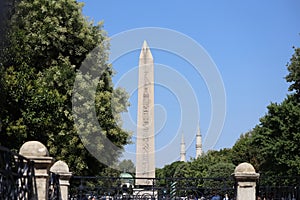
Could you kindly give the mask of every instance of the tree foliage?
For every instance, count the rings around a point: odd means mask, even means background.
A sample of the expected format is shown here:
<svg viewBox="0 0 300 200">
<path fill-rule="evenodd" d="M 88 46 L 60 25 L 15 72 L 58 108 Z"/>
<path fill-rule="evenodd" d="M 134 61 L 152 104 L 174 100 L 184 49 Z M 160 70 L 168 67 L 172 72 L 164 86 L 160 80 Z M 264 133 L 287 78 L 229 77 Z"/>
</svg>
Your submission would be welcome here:
<svg viewBox="0 0 300 200">
<path fill-rule="evenodd" d="M 206 153 L 202 156 L 196 159 L 191 161 L 191 167 L 192 177 L 210 177 L 215 175 L 217 174 L 214 174 L 210 173 L 211 167 L 219 163 L 227 163 L 232 164 L 231 157 L 231 150 L 229 149 L 222 149 L 218 151 L 214 150 L 211 150 Z M 231 175 L 232 172 L 229 172 L 226 177 Z"/>
<path fill-rule="evenodd" d="M 128 105 L 128 97 L 124 90 L 113 88 L 111 77 L 113 73 L 112 67 L 108 62 L 108 48 L 107 37 L 100 22 L 97 26 L 82 15 L 82 4 L 72 0 L 25 0 L 19 2 L 16 6 L 15 12 L 10 19 L 8 32 L 9 48 L 6 48 L 1 58 L 0 73 L 1 84 L 0 89 L 1 94 L 0 111 L 2 125 L 0 139 L 1 144 L 13 149 L 18 149 L 25 142 L 29 140 L 38 140 L 47 146 L 51 155 L 68 163 L 72 171 L 77 174 L 97 174 L 104 167 L 86 149 L 77 133 L 82 130 L 74 125 L 74 117 L 72 107 L 72 97 L 75 78 L 81 68 L 82 63 L 93 49 L 97 48 L 95 59 L 91 66 L 85 66 L 99 70 L 95 79 L 96 89 L 93 102 L 96 111 L 96 115 L 101 131 L 90 133 L 80 133 L 91 136 L 103 135 L 109 139 L 112 143 L 121 149 L 128 142 L 130 135 L 127 131 L 122 130 L 118 124 L 119 114 L 125 111 Z M 108 155 L 103 152 L 104 147 L 102 143 L 95 145 L 95 150 L 100 152 L 101 156 L 107 160 L 116 161 L 120 152 Z M 79 123 L 88 126 L 90 118 L 86 115 Z M 83 82 L 81 87 L 86 87 Z"/>
<path fill-rule="evenodd" d="M 294 51 L 295 51 L 287 66 L 288 68 L 289 73 L 286 77 L 287 82 L 291 82 L 291 84 L 289 88 L 289 91 L 293 91 L 295 92 L 293 95 L 298 98 L 297 99 L 299 102 L 300 92 L 300 48 L 295 48 L 294 46 Z"/>
<path fill-rule="evenodd" d="M 214 164 L 213 164 L 208 168 L 207 175 L 208 179 L 205 179 L 203 185 L 203 186 L 207 188 L 211 188 L 214 192 L 215 191 L 221 192 L 221 189 L 226 189 L 223 187 L 227 187 L 227 189 L 234 186 L 234 181 L 231 175 L 234 172 L 235 166 L 234 164 L 226 162 L 219 162 Z"/>
<path fill-rule="evenodd" d="M 300 140 L 300 103 L 299 99 L 300 85 L 300 69 L 299 48 L 294 48 L 295 52 L 287 66 L 289 73 L 286 77 L 286 80 L 291 83 L 289 90 L 292 92 L 280 103 L 272 103 L 267 107 L 268 111 L 260 120 L 260 123 L 251 131 L 242 136 L 235 144 L 232 149 L 232 159 L 235 165 L 242 161 L 250 162 L 259 172 L 268 176 L 294 176 L 300 174 L 300 148 L 299 144 Z"/>
<path fill-rule="evenodd" d="M 254 167 L 256 169 L 260 168 L 259 167 L 259 162 L 257 157 L 258 153 L 258 149 L 251 146 L 252 144 L 252 139 L 253 131 L 249 131 L 248 133 L 242 134 L 231 149 L 231 156 L 230 160 L 231 160 L 233 164 L 237 166 L 239 164 L 245 162 L 251 163 Z"/>
<path fill-rule="evenodd" d="M 133 161 L 129 159 L 125 159 L 121 161 L 118 165 L 119 172 L 120 171 L 130 173 L 133 175 L 135 174 L 135 166 L 133 162 L 131 162 Z"/>
<path fill-rule="evenodd" d="M 286 77 L 287 81 L 292 83 L 288 89 L 294 93 L 288 95 L 284 101 L 280 103 L 271 103 L 268 107 L 268 113 L 260 119 L 260 124 L 254 128 L 251 140 L 250 147 L 257 150 L 256 152 L 259 165 L 258 170 L 266 174 L 273 175 L 292 176 L 300 174 L 300 145 L 300 103 L 299 99 L 300 85 L 300 65 L 299 54 L 300 50 L 295 48 L 295 52 L 287 66 L 289 73 Z"/>
<path fill-rule="evenodd" d="M 225 177 L 230 177 L 233 172 L 232 166 L 234 166 L 231 160 L 231 149 L 222 149 L 218 151 L 208 151 L 207 153 L 196 159 L 194 159 L 188 162 L 177 161 L 165 166 L 161 169 L 156 170 L 156 176 L 160 178 L 166 177 L 179 178 L 185 177 L 188 178 L 195 178 L 216 177 L 220 176 Z M 216 171 L 212 171 L 213 166 L 219 166 L 219 163 L 221 166 L 226 165 L 223 169 L 218 167 L 218 174 Z M 230 166 L 230 170 L 227 170 L 227 166 Z"/>
<path fill-rule="evenodd" d="M 186 195 L 183 188 L 189 188 L 193 187 L 202 188 L 206 188 L 211 191 L 218 191 L 222 189 L 226 186 L 231 188 L 234 184 L 231 175 L 234 171 L 235 165 L 230 161 L 231 157 L 231 149 L 223 149 L 219 151 L 209 151 L 205 154 L 199 157 L 188 162 L 177 161 L 165 166 L 161 169 L 156 170 L 156 178 L 163 178 L 157 183 L 162 187 L 170 188 L 172 183 L 176 182 L 176 187 L 180 189 L 176 195 Z"/>
<path fill-rule="evenodd" d="M 268 112 L 260 121 L 261 123 L 255 127 L 251 145 L 252 147 L 257 149 L 259 162 L 259 170 L 263 172 L 275 175 L 300 175 L 300 145 L 299 147 L 300 139 L 300 104 L 295 100 L 294 96 L 288 96 L 281 104 L 273 103 L 268 106 Z"/>
<path fill-rule="evenodd" d="M 300 176 L 300 48 L 294 48 L 295 52 L 287 66 L 289 73 L 286 77 L 286 81 L 291 83 L 289 90 L 291 93 L 280 103 L 271 103 L 267 108 L 267 113 L 260 119 L 260 123 L 254 127 L 251 131 L 241 135 L 234 145 L 231 149 L 222 149 L 218 151 L 209 151 L 202 156 L 187 163 L 180 164 L 176 162 L 170 165 L 165 166 L 161 171 L 166 175 L 169 170 L 174 176 L 174 167 L 169 168 L 176 165 L 177 172 L 182 177 L 216 177 L 214 178 L 229 176 L 233 173 L 234 167 L 243 162 L 250 162 L 260 174 L 264 177 L 262 181 L 266 184 L 292 184 L 295 179 L 291 177 Z M 215 184 L 214 180 L 208 180 L 202 184 L 209 188 Z M 285 178 L 281 178 L 281 183 L 276 182 L 275 176 L 285 176 Z M 181 166 L 180 170 L 177 166 Z"/>
</svg>

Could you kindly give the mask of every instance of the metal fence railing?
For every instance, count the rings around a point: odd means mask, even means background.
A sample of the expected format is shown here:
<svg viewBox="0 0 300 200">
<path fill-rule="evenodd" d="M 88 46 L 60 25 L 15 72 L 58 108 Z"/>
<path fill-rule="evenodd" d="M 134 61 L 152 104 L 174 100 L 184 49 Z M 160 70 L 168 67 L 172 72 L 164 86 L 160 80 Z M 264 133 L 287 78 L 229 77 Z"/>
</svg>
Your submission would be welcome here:
<svg viewBox="0 0 300 200">
<path fill-rule="evenodd" d="M 18 200 L 33 199 L 37 193 L 34 172 L 34 163 L 28 159 L 21 155 L 12 152 L 8 149 L 4 147 L 0 146 L 0 199 L 7 200 Z"/>
<path fill-rule="evenodd" d="M 271 176 L 261 175 L 258 181 L 256 191 L 257 192 L 257 196 L 261 198 L 262 199 L 271 200 L 300 200 L 300 176 Z"/>
<path fill-rule="evenodd" d="M 48 200 L 61 200 L 60 186 L 59 179 L 59 175 L 52 172 L 51 171 L 49 178 L 49 183 L 48 196 Z"/>
<path fill-rule="evenodd" d="M 219 194 L 221 197 L 227 194 L 232 197 L 234 196 L 234 185 L 235 183 L 232 177 L 224 178 L 147 178 L 147 185 L 135 185 L 135 180 L 140 178 L 130 178 L 108 177 L 95 177 L 73 176 L 70 181 L 69 195 L 71 200 L 99 199 L 105 200 L 124 199 L 165 199 L 163 200 L 172 199 L 210 199 L 215 194 Z"/>
</svg>

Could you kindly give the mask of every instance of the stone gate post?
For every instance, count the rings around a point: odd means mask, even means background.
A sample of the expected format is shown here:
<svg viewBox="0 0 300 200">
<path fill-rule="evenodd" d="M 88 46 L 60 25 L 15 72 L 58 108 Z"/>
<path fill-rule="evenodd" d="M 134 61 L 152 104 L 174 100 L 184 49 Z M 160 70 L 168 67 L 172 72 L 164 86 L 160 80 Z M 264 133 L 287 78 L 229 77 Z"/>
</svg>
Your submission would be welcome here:
<svg viewBox="0 0 300 200">
<path fill-rule="evenodd" d="M 68 193 L 69 181 L 73 173 L 69 172 L 69 168 L 67 164 L 63 161 L 58 161 L 53 164 L 53 165 L 50 169 L 50 171 L 59 175 L 60 190 L 61 196 L 61 200 L 68 200 Z"/>
<path fill-rule="evenodd" d="M 235 169 L 234 174 L 233 174 L 237 183 L 237 200 L 255 200 L 256 198 L 256 182 L 259 177 L 259 174 L 255 172 L 255 171 L 254 167 L 250 164 L 245 162 L 238 165 Z"/>
<path fill-rule="evenodd" d="M 53 158 L 49 157 L 49 153 L 46 147 L 41 143 L 37 141 L 31 141 L 24 143 L 20 149 L 19 154 L 20 154 L 33 161 L 34 161 L 34 168 L 36 181 L 37 191 L 37 199 L 40 200 L 47 200 L 48 198 L 48 194 L 49 174 L 49 170 L 53 162 Z"/>
</svg>

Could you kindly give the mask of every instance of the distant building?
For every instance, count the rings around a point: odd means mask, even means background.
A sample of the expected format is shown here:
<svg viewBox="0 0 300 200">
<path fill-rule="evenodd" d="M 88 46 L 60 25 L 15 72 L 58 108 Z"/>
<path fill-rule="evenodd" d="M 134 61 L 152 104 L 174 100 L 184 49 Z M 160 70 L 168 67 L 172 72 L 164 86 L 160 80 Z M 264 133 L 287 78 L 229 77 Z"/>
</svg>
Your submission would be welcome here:
<svg viewBox="0 0 300 200">
<path fill-rule="evenodd" d="M 196 152 L 196 156 L 195 158 L 201 157 L 203 152 L 202 147 L 202 136 L 200 131 L 200 127 L 198 125 L 196 136 L 196 149 L 195 147 Z M 180 161 L 184 161 L 185 163 L 186 159 L 186 150 L 184 138 L 184 134 L 182 134 L 182 136 L 180 146 Z"/>
<path fill-rule="evenodd" d="M 119 177 L 120 177 L 121 185 L 121 187 L 125 187 L 126 186 L 127 188 L 135 186 L 134 185 L 134 179 L 132 175 L 128 173 L 121 173 Z"/>
<path fill-rule="evenodd" d="M 202 156 L 202 151 L 203 153 L 202 146 L 202 138 L 200 130 L 200 127 L 198 126 L 196 137 L 196 157 L 195 157 L 196 159 L 201 156 Z"/>
<path fill-rule="evenodd" d="M 181 146 L 180 144 L 181 148 L 180 157 L 180 161 L 181 161 L 185 162 L 186 160 L 186 152 L 185 145 L 184 136 L 182 133 Z"/>
</svg>

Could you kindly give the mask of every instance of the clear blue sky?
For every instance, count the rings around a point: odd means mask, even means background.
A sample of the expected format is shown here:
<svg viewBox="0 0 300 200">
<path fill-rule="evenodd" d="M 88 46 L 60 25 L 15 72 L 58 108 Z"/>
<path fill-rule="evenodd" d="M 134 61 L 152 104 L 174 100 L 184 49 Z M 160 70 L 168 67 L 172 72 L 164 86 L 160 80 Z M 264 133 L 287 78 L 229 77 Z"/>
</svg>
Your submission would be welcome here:
<svg viewBox="0 0 300 200">
<path fill-rule="evenodd" d="M 267 112 L 266 106 L 272 102 L 280 102 L 286 97 L 288 85 L 284 78 L 287 74 L 286 65 L 293 53 L 292 46 L 300 47 L 300 1 L 296 0 L 277 1 L 241 1 L 237 0 L 223 1 L 210 0 L 206 1 L 193 0 L 189 1 L 168 0 L 158 1 L 114 1 L 84 0 L 85 5 L 82 13 L 95 21 L 104 21 L 104 27 L 109 37 L 131 29 L 147 27 L 157 27 L 171 29 L 186 35 L 202 46 L 215 64 L 222 78 L 224 85 L 226 97 L 226 116 L 223 129 L 213 149 L 228 148 L 232 147 L 241 134 L 250 130 L 259 123 L 259 119 Z M 179 126 L 181 109 L 179 105 L 180 99 L 173 90 L 158 85 L 154 88 L 156 96 L 155 103 L 160 105 L 155 108 L 157 120 L 155 124 L 157 128 L 156 143 L 158 149 L 172 143 L 175 154 L 179 156 L 179 145 L 181 134 L 189 132 L 194 136 L 196 127 L 190 129 L 184 126 Z M 179 57 L 163 51 L 152 49 L 157 69 L 163 65 L 173 69 L 188 82 L 187 87 L 192 88 L 196 95 L 200 113 L 200 126 L 203 137 L 205 137 L 208 129 L 211 117 L 211 96 L 207 88 L 207 84 L 201 76 L 196 76 L 188 63 Z M 138 51 L 134 51 L 123 56 L 114 62 L 113 66 L 117 72 L 114 81 L 116 85 L 122 76 L 127 74 L 138 65 Z M 130 118 L 134 121 L 136 120 L 136 91 L 133 91 L 130 100 L 132 106 L 129 109 Z M 160 167 L 178 159 L 167 154 L 157 159 L 157 166 Z M 196 156 L 192 137 L 191 142 L 187 141 L 187 158 Z M 134 124 L 127 123 L 125 118 L 124 128 L 135 130 Z M 157 78 L 167 78 L 172 74 L 162 73 Z M 126 147 L 126 151 L 134 151 L 134 145 Z M 185 87 L 178 82 L 178 87 Z M 144 38 L 148 42 L 151 49 L 151 42 Z"/>
</svg>

